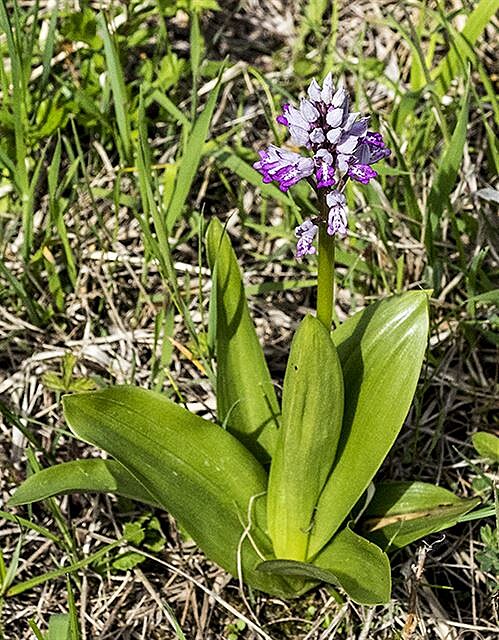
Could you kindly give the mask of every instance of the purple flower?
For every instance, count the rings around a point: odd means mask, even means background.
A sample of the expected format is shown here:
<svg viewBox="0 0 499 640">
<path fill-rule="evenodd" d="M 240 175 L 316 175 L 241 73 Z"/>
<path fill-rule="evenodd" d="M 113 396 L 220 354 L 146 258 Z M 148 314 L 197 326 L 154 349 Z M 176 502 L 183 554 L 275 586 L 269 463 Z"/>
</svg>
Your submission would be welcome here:
<svg viewBox="0 0 499 640">
<path fill-rule="evenodd" d="M 351 160 L 348 170 L 348 175 L 355 180 L 367 185 L 372 178 L 376 178 L 378 173 L 369 166 L 389 156 L 391 152 L 386 146 L 380 133 L 367 132 L 357 148 Z"/>
<path fill-rule="evenodd" d="M 363 141 L 364 145 L 367 145 L 370 153 L 370 157 L 369 164 L 373 164 L 386 157 L 390 156 L 391 152 L 387 147 L 380 133 L 371 132 L 367 132 L 367 133 Z"/>
<path fill-rule="evenodd" d="M 295 229 L 295 234 L 298 239 L 296 249 L 296 258 L 300 259 L 305 255 L 312 255 L 316 253 L 316 249 L 313 245 L 313 243 L 318 231 L 318 226 L 309 219 L 307 219 Z"/>
<path fill-rule="evenodd" d="M 364 184 L 368 184 L 371 179 L 377 177 L 377 172 L 368 164 L 352 164 L 348 169 L 348 176 L 359 182 Z"/>
<path fill-rule="evenodd" d="M 347 235 L 347 209 L 345 196 L 337 190 L 327 193 L 326 202 L 329 208 L 327 224 L 327 233 L 332 236 L 338 234 L 343 237 Z"/>
<path fill-rule="evenodd" d="M 288 104 L 282 104 L 283 114 L 278 116 L 276 119 L 277 123 L 286 126 L 290 125 L 289 124 L 289 122 L 285 114 L 286 114 L 288 110 L 290 105 Z"/>
<path fill-rule="evenodd" d="M 316 168 L 315 174 L 318 188 L 324 188 L 332 186 L 336 183 L 334 176 L 335 172 L 333 158 L 331 154 L 326 149 L 319 149 L 315 155 L 314 159 Z"/>
<path fill-rule="evenodd" d="M 252 166 L 262 174 L 264 182 L 268 182 L 277 181 L 280 189 L 284 192 L 303 178 L 310 176 L 313 172 L 315 164 L 312 158 L 304 157 L 297 153 L 271 145 L 266 151 L 259 151 L 260 160 Z"/>
</svg>

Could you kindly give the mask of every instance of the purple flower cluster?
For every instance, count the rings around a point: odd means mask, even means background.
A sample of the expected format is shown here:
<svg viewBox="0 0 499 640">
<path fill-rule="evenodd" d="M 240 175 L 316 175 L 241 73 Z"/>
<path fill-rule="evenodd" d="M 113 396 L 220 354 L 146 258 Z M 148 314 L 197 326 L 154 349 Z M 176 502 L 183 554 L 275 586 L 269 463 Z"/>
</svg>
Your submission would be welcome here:
<svg viewBox="0 0 499 640">
<path fill-rule="evenodd" d="M 284 192 L 304 178 L 313 184 L 316 189 L 325 189 L 325 199 L 329 210 L 325 221 L 328 234 L 344 236 L 347 232 L 347 210 L 345 198 L 342 192 L 346 182 L 350 178 L 366 185 L 379 174 L 371 166 L 391 154 L 380 134 L 368 131 L 369 117 L 359 117 L 361 113 L 351 112 L 348 95 L 344 87 L 334 88 L 331 74 L 327 74 L 321 87 L 314 78 L 308 89 L 308 99 L 302 98 L 299 109 L 289 104 L 283 105 L 283 114 L 277 117 L 277 122 L 287 127 L 294 145 L 306 147 L 311 155 L 305 156 L 290 150 L 271 145 L 267 150 L 259 152 L 260 159 L 252 166 L 262 174 L 264 182 L 276 181 L 280 189 Z M 296 254 L 298 258 L 317 252 L 313 244 L 319 226 L 311 220 L 307 220 L 294 231 L 298 239 Z"/>
</svg>

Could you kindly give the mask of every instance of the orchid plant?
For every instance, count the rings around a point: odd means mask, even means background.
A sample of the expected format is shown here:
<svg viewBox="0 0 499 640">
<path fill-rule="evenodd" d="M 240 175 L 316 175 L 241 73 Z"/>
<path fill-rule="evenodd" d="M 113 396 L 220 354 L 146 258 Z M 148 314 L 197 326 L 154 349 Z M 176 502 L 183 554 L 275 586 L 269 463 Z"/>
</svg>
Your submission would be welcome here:
<svg viewBox="0 0 499 640">
<path fill-rule="evenodd" d="M 305 148 L 303 153 L 272 145 L 262 152 L 254 166 L 266 182 L 275 181 L 284 192 L 303 179 L 309 182 L 317 196 L 317 215 L 297 226 L 297 259 L 318 253 L 317 316 L 307 315 L 298 326 L 290 350 L 280 403 L 247 306 L 241 273 L 227 233 L 215 218 L 206 231 L 207 254 L 212 276 L 210 331 L 216 357 L 217 420 L 213 423 L 195 415 L 160 394 L 131 386 L 110 387 L 99 391 L 64 396 L 64 415 L 75 436 L 106 451 L 112 458 L 76 460 L 45 469 L 29 477 L 16 491 L 9 504 L 20 505 L 63 493 L 87 491 L 116 493 L 170 512 L 209 557 L 248 586 L 281 597 L 297 597 L 323 581 L 341 588 L 357 603 L 376 604 L 390 600 L 391 572 L 387 553 L 450 526 L 478 502 L 459 498 L 445 489 L 424 482 L 378 482 L 375 476 L 403 425 L 412 402 L 424 356 L 428 334 L 428 299 L 425 291 L 411 291 L 375 302 L 333 329 L 335 240 L 346 235 L 348 224 L 344 186 L 351 180 L 366 184 L 378 175 L 373 165 L 391 154 L 380 134 L 369 130 L 369 118 L 351 111 L 345 87 L 335 89 L 329 74 L 320 86 L 314 79 L 298 108 L 287 103 L 277 121 L 288 128 L 293 144 Z"/>
</svg>

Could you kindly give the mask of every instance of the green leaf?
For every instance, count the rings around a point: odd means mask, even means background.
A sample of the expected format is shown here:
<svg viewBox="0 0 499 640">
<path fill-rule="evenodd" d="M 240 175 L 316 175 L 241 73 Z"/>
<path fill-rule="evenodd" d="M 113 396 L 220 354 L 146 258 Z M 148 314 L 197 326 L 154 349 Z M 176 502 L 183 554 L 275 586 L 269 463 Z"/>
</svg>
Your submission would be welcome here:
<svg viewBox="0 0 499 640">
<path fill-rule="evenodd" d="M 321 568 L 325 568 L 337 576 L 339 582 L 348 595 L 356 602 L 363 604 L 375 604 L 389 602 L 391 592 L 391 576 L 390 565 L 387 555 L 376 545 L 351 530 L 349 524 L 337 533 L 328 545 L 316 557 L 313 564 Z"/>
<path fill-rule="evenodd" d="M 221 9 L 217 1 L 215 0 L 191 0 L 190 5 L 192 10 L 199 13 L 205 10 L 220 11 Z"/>
<path fill-rule="evenodd" d="M 148 101 L 154 101 L 165 110 L 186 129 L 190 130 L 191 127 L 191 123 L 187 116 L 172 102 L 172 100 L 159 90 L 155 89 L 149 97 Z"/>
<path fill-rule="evenodd" d="M 128 571 L 134 568 L 145 561 L 146 557 L 142 554 L 138 552 L 130 551 L 125 551 L 112 560 L 111 565 L 114 570 L 121 571 Z"/>
<path fill-rule="evenodd" d="M 54 614 L 50 616 L 46 640 L 70 640 L 70 621 L 69 614 Z"/>
<path fill-rule="evenodd" d="M 145 487 L 119 463 L 113 460 L 93 459 L 87 459 L 68 462 L 53 466 L 33 474 L 26 479 L 15 491 L 8 504 L 14 506 L 33 503 L 57 495 L 71 493 L 91 492 L 102 493 L 112 493 L 144 503 L 155 506 L 159 505 Z"/>
<path fill-rule="evenodd" d="M 190 43 L 190 60 L 194 87 L 196 87 L 202 55 L 203 47 L 203 39 L 200 31 L 199 18 L 197 12 L 192 12 L 190 18 L 191 22 Z"/>
<path fill-rule="evenodd" d="M 88 7 L 84 7 L 83 9 L 64 18 L 61 27 L 61 33 L 67 41 L 79 41 L 84 42 L 89 45 L 92 49 L 97 49 L 101 48 L 103 43 L 101 38 L 97 34 L 97 24 L 94 11 Z"/>
<path fill-rule="evenodd" d="M 162 91 L 166 91 L 171 90 L 172 87 L 176 87 L 181 79 L 186 62 L 185 59 L 181 58 L 174 52 L 170 50 L 164 54 L 159 65 L 154 69 L 157 69 L 157 75 L 153 85 L 151 86 L 159 86 Z M 152 63 L 151 65 L 151 72 L 152 70 Z"/>
<path fill-rule="evenodd" d="M 140 520 L 142 521 L 130 522 L 125 523 L 123 530 L 123 535 L 126 539 L 128 541 L 135 546 L 139 546 L 143 541 L 145 537 L 145 533 L 143 525 L 145 519 Z"/>
<path fill-rule="evenodd" d="M 377 485 L 375 493 L 364 514 L 361 526 L 365 535 L 381 547 L 387 549 L 401 548 L 420 538 L 453 526 L 461 516 L 473 509 L 481 499 L 461 499 L 445 489 L 425 482 L 382 482 Z"/>
<path fill-rule="evenodd" d="M 181 215 L 201 160 L 203 147 L 205 143 L 211 121 L 216 105 L 221 85 L 221 78 L 222 68 L 217 82 L 209 97 L 202 113 L 196 120 L 185 146 L 184 154 L 179 162 L 179 168 L 176 177 L 175 187 L 169 205 L 166 217 L 166 226 L 168 231 L 172 230 L 177 220 Z"/>
<path fill-rule="evenodd" d="M 266 491 L 267 477 L 263 468 L 239 441 L 224 430 L 176 405 L 160 394 L 134 387 L 115 387 L 100 391 L 63 397 L 65 416 L 73 432 L 81 439 L 104 449 L 124 466 L 153 496 L 156 502 L 171 513 L 212 560 L 234 575 L 238 575 L 239 559 L 245 581 L 256 588 L 275 594 L 294 594 L 298 586 L 292 586 L 284 581 L 266 579 L 256 568 L 263 557 L 273 556 L 271 543 L 265 532 L 265 505 L 261 497 Z"/>
<path fill-rule="evenodd" d="M 491 460 L 495 462 L 499 462 L 499 437 L 491 433 L 483 432 L 478 432 L 473 435 L 472 438 L 473 445 L 481 457 Z"/>
<path fill-rule="evenodd" d="M 342 324 L 332 335 L 337 348 L 343 371 L 345 395 L 345 409 L 342 430 L 335 464 L 318 502 L 314 527 L 311 533 L 309 557 L 318 552 L 336 532 L 368 486 L 393 444 L 407 415 L 416 387 L 427 343 L 428 329 L 428 305 L 426 292 L 407 292 L 371 305 Z"/>
<path fill-rule="evenodd" d="M 317 557 L 313 564 L 289 560 L 274 560 L 263 563 L 258 566 L 258 570 L 277 575 L 299 577 L 341 586 L 354 601 L 361 604 L 377 604 L 389 601 L 391 589 L 390 565 L 387 556 L 375 545 L 352 531 L 349 527 L 344 527 Z"/>
<path fill-rule="evenodd" d="M 144 548 L 150 553 L 158 553 L 164 549 L 165 543 L 165 538 L 158 518 L 153 517 L 149 514 L 143 514 L 138 521 L 124 523 L 124 537 L 132 544 L 136 547 Z M 127 550 L 111 559 L 111 565 L 113 569 L 121 571 L 127 571 L 140 564 L 146 560 L 146 556 L 138 551 Z"/>
<path fill-rule="evenodd" d="M 278 433 L 276 446 L 271 465 L 267 501 L 268 525 L 276 556 L 283 559 L 306 560 L 309 534 L 312 527 L 315 505 L 333 464 L 340 434 L 343 414 L 343 380 L 340 362 L 329 333 L 318 319 L 308 315 L 299 326 L 292 343 L 284 381 L 282 426 Z"/>
<path fill-rule="evenodd" d="M 228 236 L 219 221 L 214 217 L 207 230 L 207 252 L 213 280 L 211 311 L 214 315 L 216 338 L 217 380 L 217 411 L 219 420 L 262 461 L 267 461 L 272 455 L 280 410 L 268 369 L 248 308 L 238 264 Z"/>
</svg>

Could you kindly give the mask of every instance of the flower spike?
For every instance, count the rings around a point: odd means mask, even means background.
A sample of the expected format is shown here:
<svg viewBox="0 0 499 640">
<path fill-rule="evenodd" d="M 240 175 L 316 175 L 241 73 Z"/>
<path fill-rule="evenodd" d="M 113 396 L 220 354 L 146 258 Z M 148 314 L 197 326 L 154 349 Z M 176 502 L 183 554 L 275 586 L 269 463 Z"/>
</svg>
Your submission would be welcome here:
<svg viewBox="0 0 499 640">
<path fill-rule="evenodd" d="M 290 150 L 271 145 L 264 151 L 259 151 L 260 159 L 252 166 L 262 174 L 264 182 L 276 181 L 280 189 L 285 192 L 302 179 L 307 179 L 326 200 L 328 209 L 327 218 L 317 220 L 317 224 L 325 224 L 328 234 L 345 236 L 347 232 L 347 211 L 345 199 L 342 192 L 347 181 L 351 179 L 366 185 L 379 174 L 370 166 L 391 155 L 380 133 L 368 131 L 370 117 L 351 111 L 348 93 L 342 83 L 335 89 L 332 78 L 328 72 L 321 86 L 314 78 L 309 85 L 306 98 L 302 98 L 298 107 L 288 104 L 283 105 L 282 114 L 277 117 L 277 122 L 288 128 L 292 143 L 307 150 L 303 155 Z M 306 221 L 295 230 L 298 238 L 297 257 L 315 253 L 313 244 L 319 225 Z"/>
</svg>

